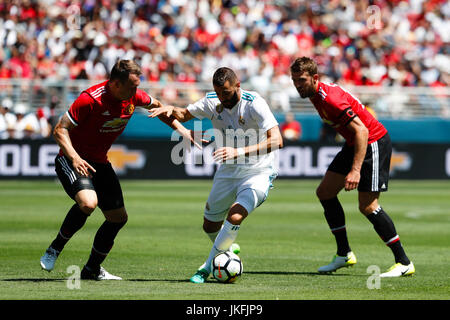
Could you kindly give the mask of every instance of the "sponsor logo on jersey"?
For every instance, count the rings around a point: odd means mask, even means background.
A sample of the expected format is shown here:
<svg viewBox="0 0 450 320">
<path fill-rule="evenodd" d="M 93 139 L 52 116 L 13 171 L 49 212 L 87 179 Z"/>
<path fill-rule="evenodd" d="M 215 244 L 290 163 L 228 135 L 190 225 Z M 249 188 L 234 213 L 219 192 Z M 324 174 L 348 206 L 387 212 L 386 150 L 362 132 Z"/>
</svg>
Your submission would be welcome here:
<svg viewBox="0 0 450 320">
<path fill-rule="evenodd" d="M 130 119 L 120 118 L 115 118 L 115 119 L 105 122 L 100 130 L 100 132 L 106 133 L 107 132 L 114 132 L 122 130 L 127 124 L 129 120 Z"/>
<path fill-rule="evenodd" d="M 119 118 L 115 118 L 115 119 L 105 122 L 103 125 L 104 128 L 116 128 L 121 127 L 127 124 L 128 120 L 128 119 Z"/>
</svg>

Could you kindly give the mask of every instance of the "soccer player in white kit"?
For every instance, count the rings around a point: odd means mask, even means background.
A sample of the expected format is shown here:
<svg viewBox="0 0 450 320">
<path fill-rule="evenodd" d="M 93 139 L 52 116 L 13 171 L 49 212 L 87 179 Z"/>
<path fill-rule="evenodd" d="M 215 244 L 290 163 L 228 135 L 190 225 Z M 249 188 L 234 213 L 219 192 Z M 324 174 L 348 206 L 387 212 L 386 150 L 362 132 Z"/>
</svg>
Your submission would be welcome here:
<svg viewBox="0 0 450 320">
<path fill-rule="evenodd" d="M 203 229 L 214 244 L 206 261 L 189 280 L 194 283 L 204 283 L 211 272 L 211 261 L 217 253 L 228 250 L 235 240 L 242 222 L 252 211 L 266 200 L 273 181 L 277 175 L 275 160 L 276 150 L 284 146 L 278 123 L 265 100 L 258 93 L 241 89 L 239 80 L 233 70 L 223 67 L 216 70 L 213 77 L 214 92 L 207 93 L 205 97 L 185 108 L 167 106 L 149 110 L 151 118 L 163 114 L 183 122 L 195 118 L 200 119 L 207 118 L 211 120 L 214 130 L 216 149 L 213 155 L 214 159 L 221 163 L 215 174 L 212 188 L 205 207 Z"/>
</svg>

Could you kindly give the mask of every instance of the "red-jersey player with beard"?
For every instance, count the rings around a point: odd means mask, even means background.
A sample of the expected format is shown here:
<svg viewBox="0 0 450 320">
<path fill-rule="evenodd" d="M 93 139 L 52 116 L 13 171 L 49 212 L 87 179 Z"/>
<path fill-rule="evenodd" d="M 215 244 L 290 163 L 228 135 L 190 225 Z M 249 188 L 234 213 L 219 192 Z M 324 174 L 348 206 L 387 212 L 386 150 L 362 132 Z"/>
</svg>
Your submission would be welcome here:
<svg viewBox="0 0 450 320">
<path fill-rule="evenodd" d="M 329 167 L 316 191 L 318 197 L 324 209 L 325 217 L 330 228 L 336 239 L 337 247 L 337 252 L 330 264 L 320 267 L 318 272 L 333 272 L 340 268 L 351 266 L 356 263 L 356 258 L 349 245 L 346 232 L 344 211 L 337 197 L 338 193 L 343 189 L 349 191 L 358 188 L 359 209 L 373 225 L 375 230 L 388 247 L 392 250 L 396 263 L 386 272 L 379 277 L 397 277 L 411 275 L 415 272 L 414 266 L 405 253 L 392 220 L 378 203 L 380 192 L 387 191 L 392 148 L 390 138 L 384 126 L 369 113 L 357 98 L 336 84 L 326 84 L 320 81 L 315 61 L 307 57 L 295 59 L 290 68 L 293 83 L 302 98 L 309 98 L 323 120 L 330 125 L 345 138 L 346 142 L 342 149 L 336 156 Z"/>
<path fill-rule="evenodd" d="M 116 235 L 125 224 L 127 220 L 127 214 L 124 204 L 122 190 L 118 179 L 107 157 L 107 153 L 112 144 L 123 131 L 134 112 L 136 107 L 157 108 L 163 106 L 160 102 L 139 89 L 141 70 L 135 62 L 128 60 L 121 60 L 116 63 L 112 69 L 109 80 L 83 91 L 66 113 L 62 117 L 54 129 L 54 137 L 60 147 L 60 152 L 55 161 L 55 170 L 66 192 L 75 202 L 67 214 L 57 235 L 40 260 L 41 267 L 48 272 L 52 270 L 58 256 L 72 236 L 84 225 L 88 217 L 97 206 L 101 209 L 106 219 L 96 233 L 90 256 L 81 273 L 81 279 L 110 280 L 120 280 L 121 278 L 110 274 L 100 266 L 112 248 Z M 160 119 L 179 131 L 183 137 L 191 139 L 189 130 L 185 129 L 177 120 L 173 121 L 163 116 Z"/>
</svg>

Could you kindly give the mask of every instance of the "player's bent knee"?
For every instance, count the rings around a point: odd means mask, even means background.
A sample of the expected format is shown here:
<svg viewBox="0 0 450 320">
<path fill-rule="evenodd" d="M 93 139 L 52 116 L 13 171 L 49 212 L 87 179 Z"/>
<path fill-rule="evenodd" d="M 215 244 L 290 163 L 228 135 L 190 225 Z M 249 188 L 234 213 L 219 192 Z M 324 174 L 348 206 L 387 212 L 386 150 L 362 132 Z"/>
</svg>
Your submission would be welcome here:
<svg viewBox="0 0 450 320">
<path fill-rule="evenodd" d="M 337 195 L 332 195 L 326 188 L 321 185 L 316 189 L 316 195 L 319 200 L 327 200 L 333 198 Z"/>
<path fill-rule="evenodd" d="M 124 215 L 119 216 L 117 220 L 118 220 L 119 224 L 120 223 L 126 224 L 128 220 L 128 216 L 126 212 Z"/>
<path fill-rule="evenodd" d="M 203 229 L 205 233 L 213 233 L 219 231 L 223 223 L 223 221 L 214 222 L 206 219 L 205 217 L 203 224 Z"/>
<path fill-rule="evenodd" d="M 362 214 L 366 215 L 370 214 L 375 211 L 378 207 L 378 204 L 371 204 L 367 205 L 363 204 L 359 204 L 359 210 Z"/>
<path fill-rule="evenodd" d="M 325 196 L 325 192 L 324 188 L 320 185 L 316 188 L 316 195 L 319 200 L 323 200 L 323 199 Z"/>
<path fill-rule="evenodd" d="M 114 223 L 118 223 L 125 224 L 128 220 L 128 216 L 126 211 L 124 208 L 120 208 L 120 209 L 111 210 L 107 210 L 103 211 L 103 213 L 107 221 Z"/>
<path fill-rule="evenodd" d="M 235 213 L 233 214 L 228 215 L 227 220 L 228 221 L 232 224 L 235 225 L 240 225 L 245 218 L 246 218 L 248 214 Z"/>
<path fill-rule="evenodd" d="M 238 201 L 241 199 L 241 202 L 237 202 L 232 205 L 228 213 L 227 219 L 231 224 L 236 225 L 240 225 L 242 222 L 248 215 L 256 206 L 256 199 L 252 200 L 255 205 L 253 206 L 249 204 L 244 204 L 242 200 L 242 197 L 238 197 Z"/>
<path fill-rule="evenodd" d="M 238 195 L 235 204 L 230 208 L 229 212 L 229 216 L 235 213 L 242 214 L 244 218 L 265 201 L 266 197 L 265 193 L 259 190 L 249 188 L 241 191 Z"/>
<path fill-rule="evenodd" d="M 94 211 L 97 206 L 97 201 L 81 201 L 83 202 L 79 203 L 78 204 L 81 210 L 82 211 L 86 214 L 89 215 Z"/>
<path fill-rule="evenodd" d="M 78 204 L 80 208 L 85 214 L 89 215 L 94 211 L 98 204 L 98 200 L 95 191 L 89 190 L 81 190 L 76 194 L 75 199 Z"/>
</svg>

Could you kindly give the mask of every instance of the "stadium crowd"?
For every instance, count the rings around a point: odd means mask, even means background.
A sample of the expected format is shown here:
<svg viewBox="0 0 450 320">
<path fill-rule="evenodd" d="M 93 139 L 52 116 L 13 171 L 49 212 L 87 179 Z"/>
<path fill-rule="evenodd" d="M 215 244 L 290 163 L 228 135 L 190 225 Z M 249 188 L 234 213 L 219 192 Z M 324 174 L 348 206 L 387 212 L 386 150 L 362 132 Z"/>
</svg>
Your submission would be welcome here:
<svg viewBox="0 0 450 320">
<path fill-rule="evenodd" d="M 272 86 L 290 87 L 289 66 L 293 58 L 301 54 L 312 57 L 319 63 L 320 71 L 328 80 L 344 85 L 391 86 L 423 86 L 444 87 L 450 85 L 450 2 L 443 0 L 412 0 L 406 1 L 390 0 L 316 0 L 312 1 L 298 0 L 261 1 L 253 0 L 140 0 L 136 1 L 122 0 L 47 0 L 0 0 L 0 78 L 52 79 L 59 82 L 68 79 L 104 80 L 117 59 L 135 59 L 143 68 L 142 80 L 153 82 L 210 82 L 214 70 L 220 65 L 226 65 L 236 70 L 240 79 L 263 93 Z"/>
</svg>

